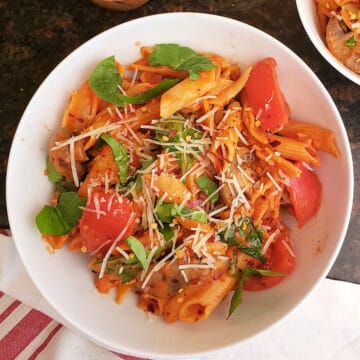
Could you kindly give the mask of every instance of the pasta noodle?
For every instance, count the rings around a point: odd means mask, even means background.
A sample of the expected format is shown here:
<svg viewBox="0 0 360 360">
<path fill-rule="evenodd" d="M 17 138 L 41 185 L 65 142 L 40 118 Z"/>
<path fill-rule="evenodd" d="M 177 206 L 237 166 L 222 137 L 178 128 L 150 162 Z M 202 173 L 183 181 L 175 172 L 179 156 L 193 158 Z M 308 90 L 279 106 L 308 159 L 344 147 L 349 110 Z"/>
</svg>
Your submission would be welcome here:
<svg viewBox="0 0 360 360">
<path fill-rule="evenodd" d="M 260 126 L 260 114 L 255 114 L 251 104 L 251 95 L 245 93 L 247 83 L 255 70 L 256 66 L 241 67 L 216 54 L 200 54 L 174 44 L 167 44 L 167 51 L 181 51 L 192 56 L 186 68 L 186 54 L 180 63 L 168 60 L 162 62 L 158 46 L 140 48 L 141 58 L 130 64 L 123 64 L 109 58 L 100 63 L 79 90 L 74 91 L 64 114 L 62 126 L 50 140 L 48 171 L 49 178 L 58 184 L 51 207 L 45 207 L 35 220 L 46 242 L 56 250 L 68 243 L 69 249 L 86 253 L 90 256 L 89 268 L 96 273 L 96 287 L 100 293 L 116 292 L 115 300 L 119 303 L 131 289 L 137 294 L 139 308 L 163 317 L 169 323 L 177 321 L 195 322 L 207 319 L 222 300 L 236 289 L 231 305 L 230 315 L 239 302 L 242 286 L 249 288 L 247 277 L 250 272 L 266 289 L 266 276 L 271 275 L 278 282 L 291 273 L 295 264 L 287 227 L 282 223 L 281 208 L 292 207 L 297 217 L 297 204 L 294 200 L 292 181 L 312 172 L 303 166 L 320 166 L 318 151 L 325 151 L 336 157 L 340 156 L 333 133 L 316 125 L 286 119 L 277 131 L 265 130 Z M 100 76 L 111 70 L 106 83 L 114 86 L 105 89 Z M 288 267 L 273 267 L 277 259 Z M 271 106 L 271 99 L 266 99 L 265 107 Z M 80 179 L 78 187 L 74 178 Z"/>
</svg>

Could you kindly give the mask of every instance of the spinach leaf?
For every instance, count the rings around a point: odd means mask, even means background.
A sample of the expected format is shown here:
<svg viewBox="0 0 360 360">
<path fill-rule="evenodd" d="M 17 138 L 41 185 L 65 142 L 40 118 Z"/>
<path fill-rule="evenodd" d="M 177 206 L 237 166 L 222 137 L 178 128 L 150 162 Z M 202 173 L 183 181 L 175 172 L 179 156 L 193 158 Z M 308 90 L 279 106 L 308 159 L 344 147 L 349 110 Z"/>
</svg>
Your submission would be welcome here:
<svg viewBox="0 0 360 360">
<path fill-rule="evenodd" d="M 111 136 L 106 133 L 101 136 L 101 138 L 111 147 L 114 157 L 119 169 L 119 174 L 120 182 L 123 184 L 127 182 L 128 176 L 129 164 L 129 160 L 125 147 L 119 142 Z"/>
<path fill-rule="evenodd" d="M 163 65 L 172 67 L 173 69 L 187 71 L 189 74 L 190 79 L 195 80 L 199 78 L 199 72 L 215 68 L 214 64 L 206 57 L 197 53 L 189 47 L 185 47 L 174 44 L 157 44 L 153 52 L 149 55 L 149 59 L 151 66 Z"/>
<path fill-rule="evenodd" d="M 78 207 L 86 205 L 86 199 L 80 198 L 76 192 L 65 192 L 60 195 L 58 203 L 56 207 L 46 206 L 39 212 L 35 218 L 36 225 L 42 234 L 53 235 L 66 235 L 77 223 L 82 214 L 82 210 Z"/>
<path fill-rule="evenodd" d="M 144 270 L 147 262 L 147 258 L 146 251 L 143 245 L 136 237 L 130 236 L 125 240 L 126 243 L 133 252 L 140 263 L 142 266 Z"/>
<path fill-rule="evenodd" d="M 216 191 L 218 187 L 216 183 L 206 176 L 205 175 L 201 175 L 195 181 L 197 185 L 200 189 L 202 191 L 208 196 L 215 192 Z M 219 193 L 215 193 L 211 198 L 209 202 L 214 203 L 219 200 Z"/>
<path fill-rule="evenodd" d="M 90 86 L 95 93 L 104 100 L 110 103 L 117 104 L 119 105 L 123 103 L 121 99 L 121 94 L 118 86 L 122 84 L 123 80 L 117 70 L 114 56 L 110 56 L 99 63 L 95 68 L 91 74 L 89 78 L 89 82 Z"/>
<path fill-rule="evenodd" d="M 244 282 L 250 277 L 255 275 L 272 276 L 284 276 L 285 274 L 280 272 L 276 272 L 269 270 L 257 269 L 249 267 L 247 267 L 243 270 L 242 270 L 240 278 L 236 288 L 231 299 L 231 301 L 227 319 L 232 315 L 235 310 L 242 302 L 242 295 Z"/>
<path fill-rule="evenodd" d="M 46 165 L 48 177 L 51 182 L 56 183 L 63 180 L 64 178 L 55 168 L 51 163 L 49 155 L 47 155 L 46 160 Z"/>
</svg>

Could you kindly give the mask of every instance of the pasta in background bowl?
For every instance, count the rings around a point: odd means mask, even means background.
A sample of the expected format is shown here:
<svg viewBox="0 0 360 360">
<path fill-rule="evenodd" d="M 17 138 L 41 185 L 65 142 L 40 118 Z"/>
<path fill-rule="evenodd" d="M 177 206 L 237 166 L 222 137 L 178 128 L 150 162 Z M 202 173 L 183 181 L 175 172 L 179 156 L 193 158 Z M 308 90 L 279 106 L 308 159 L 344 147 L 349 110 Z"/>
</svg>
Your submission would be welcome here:
<svg viewBox="0 0 360 360">
<path fill-rule="evenodd" d="M 299 15 L 304 28 L 313 44 L 328 63 L 334 67 L 338 71 L 347 78 L 360 86 L 360 75 L 351 70 L 332 54 L 327 46 L 326 37 L 324 30 L 324 25 L 321 25 L 321 21 L 325 20 L 319 18 L 316 8 L 317 4 L 316 0 L 297 0 L 296 3 Z M 339 52 L 344 56 L 347 52 L 345 50 L 349 50 L 345 43 L 346 42 L 345 35 L 343 33 L 344 39 L 337 40 L 337 47 Z M 333 12 L 332 17 L 338 17 L 339 19 L 342 17 Z M 345 49 L 341 51 L 340 47 L 340 42 L 342 42 Z M 350 43 L 350 48 L 353 48 Z"/>
<path fill-rule="evenodd" d="M 326 275 L 337 255 L 345 235 L 349 220 L 352 201 L 353 183 L 351 154 L 344 126 L 333 102 L 321 83 L 299 58 L 279 42 L 262 32 L 240 22 L 216 16 L 192 13 L 178 13 L 146 17 L 117 26 L 97 36 L 76 50 L 57 66 L 40 87 L 25 111 L 14 139 L 9 160 L 7 180 L 7 201 L 10 224 L 18 251 L 33 281 L 47 300 L 69 323 L 95 342 L 112 350 L 155 358 L 178 358 L 208 353 L 238 344 L 268 329 L 294 310 L 316 287 Z M 322 204 L 317 215 L 299 230 L 292 217 L 285 220 L 292 233 L 291 237 L 295 244 L 297 265 L 293 273 L 274 288 L 260 292 L 244 292 L 244 301 L 230 319 L 226 320 L 230 299 L 226 298 L 205 322 L 167 324 L 160 318 L 147 319 L 146 315 L 136 307 L 136 296 L 127 295 L 121 305 L 117 305 L 110 296 L 100 296 L 94 286 L 92 273 L 88 270 L 87 259 L 78 252 L 59 251 L 51 255 L 46 252 L 33 220 L 43 204 L 48 203 L 54 189 L 43 172 L 49 138 L 59 126 L 71 92 L 82 85 L 95 66 L 103 59 L 113 55 L 125 64 L 138 59 L 140 45 L 152 46 L 161 43 L 177 43 L 200 52 L 215 53 L 244 68 L 268 57 L 276 59 L 280 87 L 291 109 L 291 118 L 329 128 L 335 135 L 341 158 L 337 159 L 325 154 L 320 154 L 321 166 L 316 170 L 323 187 Z M 29 174 L 25 187 L 23 183 L 23 173 Z M 333 189 L 342 189 L 341 196 L 337 196 Z M 54 90 L 63 96 L 53 97 Z"/>
</svg>

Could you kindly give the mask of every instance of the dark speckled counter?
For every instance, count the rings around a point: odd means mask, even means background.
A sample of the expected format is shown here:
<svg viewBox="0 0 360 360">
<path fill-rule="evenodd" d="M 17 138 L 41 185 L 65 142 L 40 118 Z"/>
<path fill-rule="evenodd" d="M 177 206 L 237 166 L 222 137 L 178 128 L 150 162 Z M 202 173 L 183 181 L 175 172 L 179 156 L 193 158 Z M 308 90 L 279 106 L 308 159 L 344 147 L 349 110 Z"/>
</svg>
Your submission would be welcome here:
<svg viewBox="0 0 360 360">
<path fill-rule="evenodd" d="M 339 257 L 330 272 L 328 277 L 360 283 L 360 193 L 359 189 L 360 167 L 360 87 L 338 73 L 321 57 L 308 38 L 299 19 L 294 1 L 269 0 L 240 0 L 236 1 L 224 0 L 151 0 L 141 8 L 126 12 L 114 12 L 97 7 L 89 0 L 60 0 L 54 1 L 42 0 L 0 0 L 0 71 L 1 75 L 0 98 L 0 228 L 8 227 L 5 197 L 5 184 L 7 160 L 13 135 L 26 105 L 40 84 L 52 69 L 74 49 L 95 35 L 113 26 L 138 17 L 165 12 L 188 11 L 211 13 L 233 18 L 250 24 L 268 33 L 282 42 L 299 55 L 314 71 L 331 94 L 343 118 L 351 144 L 354 165 L 355 181 L 355 195 L 350 226 Z"/>
</svg>

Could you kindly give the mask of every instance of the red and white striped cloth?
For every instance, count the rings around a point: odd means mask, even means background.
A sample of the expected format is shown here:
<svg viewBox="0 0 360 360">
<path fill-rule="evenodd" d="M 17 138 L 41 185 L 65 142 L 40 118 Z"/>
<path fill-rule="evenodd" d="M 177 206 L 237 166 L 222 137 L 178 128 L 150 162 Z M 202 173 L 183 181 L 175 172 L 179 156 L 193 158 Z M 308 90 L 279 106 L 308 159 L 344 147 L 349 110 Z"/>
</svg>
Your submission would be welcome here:
<svg viewBox="0 0 360 360">
<path fill-rule="evenodd" d="M 268 332 L 266 332 L 236 348 L 199 358 L 197 360 L 234 360 L 250 358 L 254 360 L 266 358 L 268 360 L 333 359 L 360 360 L 360 285 L 326 279 L 311 297 L 289 318 Z M 114 359 L 135 360 L 144 360 L 137 357 L 112 352 L 93 343 L 66 325 L 66 321 L 44 300 L 29 278 L 18 256 L 11 238 L 0 234 L 0 360 L 55 359 L 95 359 L 110 360 Z"/>
</svg>

